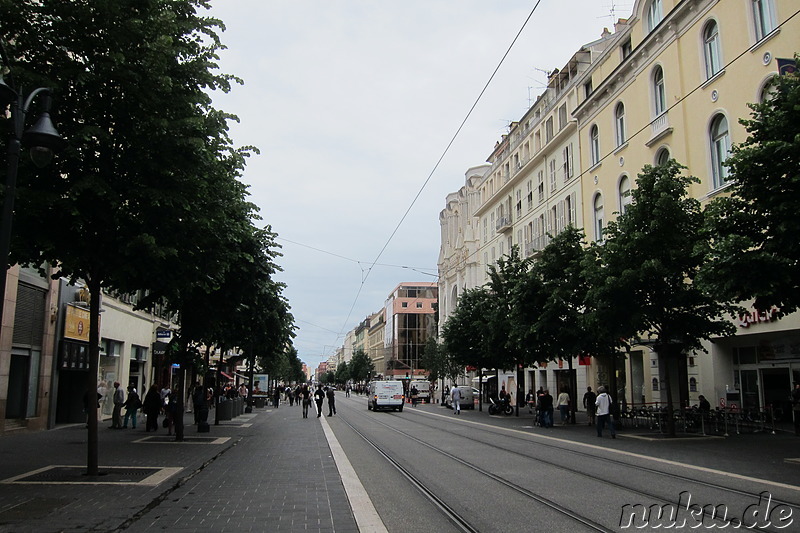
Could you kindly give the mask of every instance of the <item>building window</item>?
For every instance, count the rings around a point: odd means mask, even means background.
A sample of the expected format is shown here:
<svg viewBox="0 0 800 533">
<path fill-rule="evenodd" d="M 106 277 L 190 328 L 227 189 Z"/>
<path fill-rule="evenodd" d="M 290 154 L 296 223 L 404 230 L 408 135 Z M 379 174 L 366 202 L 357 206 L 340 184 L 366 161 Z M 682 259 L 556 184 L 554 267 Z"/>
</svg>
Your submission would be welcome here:
<svg viewBox="0 0 800 533">
<path fill-rule="evenodd" d="M 773 0 L 752 0 L 753 15 L 754 19 L 756 40 L 759 41 L 772 32 L 775 28 L 775 22 Z"/>
<path fill-rule="evenodd" d="M 554 135 L 554 130 L 553 117 L 551 117 L 546 120 L 545 126 L 546 142 L 550 142 L 553 139 Z"/>
<path fill-rule="evenodd" d="M 401 307 L 404 308 L 408 308 L 408 302 L 401 302 Z"/>
<path fill-rule="evenodd" d="M 621 56 L 623 61 L 631 55 L 632 51 L 632 47 L 631 38 L 629 37 L 620 45 Z"/>
<path fill-rule="evenodd" d="M 416 302 L 416 308 L 418 309 L 422 309 L 423 307 L 423 303 L 421 302 Z"/>
<path fill-rule="evenodd" d="M 599 129 L 597 125 L 593 125 L 590 129 L 590 151 L 591 165 L 594 166 L 600 162 L 599 134 Z"/>
<path fill-rule="evenodd" d="M 709 133 L 711 145 L 713 187 L 716 189 L 721 187 L 726 184 L 728 176 L 728 168 L 723 164 L 728 157 L 731 146 L 730 136 L 728 126 L 728 122 L 725 116 L 721 114 L 717 114 L 712 120 Z"/>
<path fill-rule="evenodd" d="M 555 191 L 557 187 L 556 172 L 556 162 L 555 158 L 551 159 L 549 164 L 550 172 L 550 189 L 551 193 Z"/>
<path fill-rule="evenodd" d="M 647 25 L 648 32 L 652 32 L 661 21 L 663 17 L 662 0 L 651 0 L 650 4 L 648 5 L 646 17 Z"/>
<path fill-rule="evenodd" d="M 662 166 L 666 164 L 670 159 L 670 153 L 668 148 L 660 148 L 656 154 L 655 161 L 655 166 Z"/>
<path fill-rule="evenodd" d="M 620 179 L 618 188 L 619 196 L 618 201 L 619 199 L 620 214 L 624 214 L 629 206 L 632 202 L 632 198 L 631 191 L 630 181 L 627 175 L 623 175 Z"/>
<path fill-rule="evenodd" d="M 663 69 L 659 66 L 657 66 L 654 71 L 653 76 L 653 92 L 655 116 L 659 116 L 666 111 L 666 100 L 664 78 Z"/>
<path fill-rule="evenodd" d="M 560 106 L 558 111 L 559 125 L 559 130 L 563 129 L 567 124 L 567 107 L 565 103 L 564 105 Z"/>
<path fill-rule="evenodd" d="M 528 179 L 527 184 L 527 210 L 531 210 L 533 206 L 533 196 L 532 181 Z"/>
<path fill-rule="evenodd" d="M 616 139 L 617 147 L 621 146 L 626 143 L 625 120 L 625 111 L 624 104 L 620 102 L 615 108 L 615 119 Z"/>
<path fill-rule="evenodd" d="M 563 179 L 565 183 L 573 176 L 574 161 L 573 160 L 573 147 L 571 143 L 563 148 L 563 156 L 564 160 L 563 167 Z"/>
<path fill-rule="evenodd" d="M 537 181 L 538 199 L 539 203 L 543 202 L 545 198 L 544 181 L 544 171 L 539 170 L 537 177 Z"/>
<path fill-rule="evenodd" d="M 594 199 L 594 207 L 593 216 L 595 240 L 602 243 L 603 237 L 604 209 L 602 195 L 597 193 Z"/>
<path fill-rule="evenodd" d="M 588 81 L 584 83 L 584 97 L 587 98 L 590 96 L 593 91 L 593 86 L 592 81 L 590 78 Z"/>
<path fill-rule="evenodd" d="M 718 73 L 721 69 L 720 37 L 719 36 L 718 26 L 716 22 L 712 20 L 706 25 L 703 33 L 704 45 L 704 55 L 706 75 L 706 79 L 709 79 Z"/>
</svg>

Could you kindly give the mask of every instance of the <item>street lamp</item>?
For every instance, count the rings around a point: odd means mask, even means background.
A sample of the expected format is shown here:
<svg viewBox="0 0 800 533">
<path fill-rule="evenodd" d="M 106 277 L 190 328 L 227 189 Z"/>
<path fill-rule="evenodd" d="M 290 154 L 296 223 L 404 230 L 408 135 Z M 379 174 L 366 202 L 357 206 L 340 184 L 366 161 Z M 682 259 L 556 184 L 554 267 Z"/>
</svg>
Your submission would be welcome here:
<svg viewBox="0 0 800 533">
<path fill-rule="evenodd" d="M 6 83 L 0 74 L 0 110 L 9 105 L 11 129 L 8 141 L 8 168 L 3 200 L 2 216 L 0 230 L 0 256 L 3 262 L 3 268 L 0 274 L 0 325 L 2 321 L 5 294 L 10 245 L 19 157 L 22 145 L 29 148 L 32 160 L 37 167 L 41 168 L 50 163 L 54 152 L 60 151 L 66 144 L 53 125 L 49 115 L 50 103 L 50 88 L 39 88 L 33 91 L 25 98 L 12 87 Z M 30 129 L 24 130 L 25 118 L 32 102 L 39 94 L 43 94 L 43 112 Z"/>
</svg>

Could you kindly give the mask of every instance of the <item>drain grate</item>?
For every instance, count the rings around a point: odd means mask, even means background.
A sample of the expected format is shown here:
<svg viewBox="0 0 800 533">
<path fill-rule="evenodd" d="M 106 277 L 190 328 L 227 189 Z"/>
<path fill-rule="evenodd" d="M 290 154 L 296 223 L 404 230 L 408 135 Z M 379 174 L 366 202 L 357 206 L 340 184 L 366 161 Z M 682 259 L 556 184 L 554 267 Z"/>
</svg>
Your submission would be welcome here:
<svg viewBox="0 0 800 533">
<path fill-rule="evenodd" d="M 180 467 L 127 467 L 109 466 L 99 467 L 99 474 L 95 476 L 86 475 L 86 466 L 59 465 L 52 465 L 1 481 L 2 484 L 117 484 L 156 485 L 180 471 Z"/>
</svg>

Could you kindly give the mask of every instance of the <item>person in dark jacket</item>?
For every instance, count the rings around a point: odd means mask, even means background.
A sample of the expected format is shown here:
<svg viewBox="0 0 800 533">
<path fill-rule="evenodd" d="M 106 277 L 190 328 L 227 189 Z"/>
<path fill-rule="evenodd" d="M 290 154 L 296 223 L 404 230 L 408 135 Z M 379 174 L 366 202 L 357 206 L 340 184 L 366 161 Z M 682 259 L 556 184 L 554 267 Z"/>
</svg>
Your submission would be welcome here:
<svg viewBox="0 0 800 533">
<path fill-rule="evenodd" d="M 157 385 L 153 384 L 149 389 L 145 396 L 143 404 L 143 410 L 146 416 L 146 431 L 156 431 L 158 427 L 158 415 L 162 408 L 162 402 L 160 393 Z"/>
<path fill-rule="evenodd" d="M 122 428 L 127 428 L 129 419 L 131 420 L 131 425 L 132 429 L 136 429 L 137 419 L 137 412 L 142 406 L 142 402 L 135 388 L 129 385 L 127 399 L 123 405 L 125 408 L 125 413 Z"/>
<path fill-rule="evenodd" d="M 336 413 L 335 401 L 334 388 L 333 386 L 329 386 L 326 393 L 326 396 L 328 400 L 329 413 L 328 417 L 335 415 Z"/>
</svg>

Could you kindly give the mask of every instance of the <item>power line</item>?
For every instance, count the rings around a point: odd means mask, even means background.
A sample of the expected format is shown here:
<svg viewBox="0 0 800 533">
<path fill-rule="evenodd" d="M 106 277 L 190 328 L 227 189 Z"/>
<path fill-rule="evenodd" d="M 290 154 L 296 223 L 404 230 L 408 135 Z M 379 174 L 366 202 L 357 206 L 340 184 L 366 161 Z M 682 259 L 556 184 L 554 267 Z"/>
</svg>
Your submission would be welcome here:
<svg viewBox="0 0 800 533">
<path fill-rule="evenodd" d="M 523 31 L 536 11 L 542 0 L 538 0 L 510 44 L 481 91 L 475 101 L 472 105 L 444 150 L 396 226 L 370 266 L 367 270 L 367 275 L 363 278 L 343 326 L 341 334 L 347 326 L 348 322 L 366 281 L 371 271 L 395 236 L 398 231 L 441 163 L 483 96 Z"/>
</svg>

